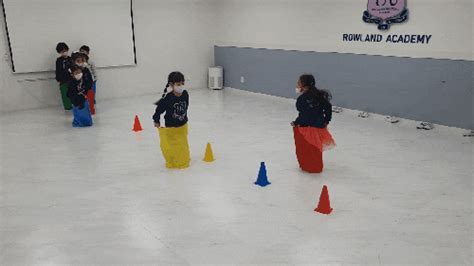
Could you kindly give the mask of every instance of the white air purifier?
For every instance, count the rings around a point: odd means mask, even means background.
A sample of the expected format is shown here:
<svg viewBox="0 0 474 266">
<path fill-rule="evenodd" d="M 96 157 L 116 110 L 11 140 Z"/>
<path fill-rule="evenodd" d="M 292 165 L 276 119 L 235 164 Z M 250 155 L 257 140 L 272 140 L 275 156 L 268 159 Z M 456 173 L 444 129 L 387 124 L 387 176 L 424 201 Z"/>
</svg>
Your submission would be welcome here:
<svg viewBox="0 0 474 266">
<path fill-rule="evenodd" d="M 218 90 L 222 90 L 223 88 L 223 68 L 219 66 L 215 66 L 217 67 L 211 67 L 209 68 L 208 79 L 208 85 L 209 89 Z"/>
</svg>

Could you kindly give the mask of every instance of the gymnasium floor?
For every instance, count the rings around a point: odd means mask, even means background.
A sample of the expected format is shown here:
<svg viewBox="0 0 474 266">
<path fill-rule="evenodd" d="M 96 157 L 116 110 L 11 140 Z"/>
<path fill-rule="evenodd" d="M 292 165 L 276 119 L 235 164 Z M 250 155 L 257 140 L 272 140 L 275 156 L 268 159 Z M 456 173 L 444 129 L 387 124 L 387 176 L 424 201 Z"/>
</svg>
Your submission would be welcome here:
<svg viewBox="0 0 474 266">
<path fill-rule="evenodd" d="M 376 265 L 401 264 L 424 265 L 472 264 L 473 189 L 473 140 L 461 137 L 465 130 L 439 127 L 432 131 L 416 131 L 414 121 L 402 120 L 400 124 L 392 125 L 383 121 L 383 117 L 374 115 L 365 120 L 357 117 L 357 113 L 349 110 L 335 115 L 330 128 L 339 147 L 325 154 L 325 171 L 317 176 L 300 172 L 295 158 L 292 131 L 289 124 L 297 114 L 292 100 L 228 89 L 224 91 L 190 90 L 190 144 L 193 165 L 185 171 L 167 170 L 160 152 L 158 135 L 152 124 L 153 103 L 161 94 L 99 102 L 93 128 L 75 129 L 71 127 L 71 115 L 58 107 L 5 114 L 0 117 L 1 136 L 0 223 L 0 265 L 123 264 L 257 264 L 353 264 Z M 323 184 L 328 185 L 333 213 L 327 216 L 314 213 Z M 265 161 L 271 185 L 263 189 L 254 185 L 261 161 Z M 202 162 L 206 142 L 211 142 L 217 160 L 210 164 Z M 144 131 L 135 135 L 131 130 L 135 113 L 140 116 Z"/>
</svg>

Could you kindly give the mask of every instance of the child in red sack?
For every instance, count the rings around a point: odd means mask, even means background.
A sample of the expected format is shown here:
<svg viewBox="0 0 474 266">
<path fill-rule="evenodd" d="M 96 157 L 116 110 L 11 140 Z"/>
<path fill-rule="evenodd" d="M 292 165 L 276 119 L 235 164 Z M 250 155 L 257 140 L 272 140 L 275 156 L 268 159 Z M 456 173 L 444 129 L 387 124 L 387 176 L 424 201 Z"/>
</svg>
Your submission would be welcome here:
<svg viewBox="0 0 474 266">
<path fill-rule="evenodd" d="M 296 92 L 300 95 L 297 100 L 296 105 L 299 114 L 296 120 L 290 124 L 293 126 L 297 158 L 302 170 L 312 173 L 321 173 L 323 169 L 323 151 L 333 148 L 336 145 L 327 127 L 332 117 L 331 94 L 327 91 L 316 88 L 315 83 L 315 79 L 313 75 L 305 74 L 300 77 L 297 83 Z"/>
</svg>

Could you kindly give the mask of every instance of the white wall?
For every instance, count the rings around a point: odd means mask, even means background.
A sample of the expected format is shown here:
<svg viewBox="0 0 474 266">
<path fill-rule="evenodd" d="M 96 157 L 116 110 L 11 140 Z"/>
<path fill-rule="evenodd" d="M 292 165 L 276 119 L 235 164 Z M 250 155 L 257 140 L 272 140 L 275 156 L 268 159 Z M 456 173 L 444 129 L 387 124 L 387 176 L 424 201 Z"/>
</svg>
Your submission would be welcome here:
<svg viewBox="0 0 474 266">
<path fill-rule="evenodd" d="M 135 65 L 135 59 L 133 49 L 130 9 L 130 0 L 3 0 L 7 19 L 10 41 L 13 53 L 13 59 L 16 73 L 29 73 L 51 71 L 55 71 L 55 65 L 51 58 L 56 56 L 56 52 L 53 48 L 45 51 L 45 47 L 54 47 L 59 41 L 66 41 L 70 47 L 76 49 L 85 43 L 94 48 L 95 53 L 94 60 L 96 66 L 105 67 L 128 66 Z M 40 33 L 31 38 L 32 32 L 42 32 Z M 109 14 L 105 20 L 102 14 Z M 84 14 L 88 14 L 88 19 L 84 19 Z M 121 53 L 120 57 L 114 56 Z M 57 14 L 68 14 L 61 16 Z M 78 21 L 81 22 L 78 28 Z M 113 42 L 113 47 L 109 44 Z"/>
<path fill-rule="evenodd" d="M 149 99 L 151 103 L 161 95 L 168 73 L 175 70 L 180 70 L 185 74 L 190 88 L 197 88 L 207 86 L 207 67 L 213 64 L 213 38 L 215 34 L 214 8 L 213 1 L 201 0 L 134 0 L 134 16 L 138 66 L 118 68 L 99 69 L 98 100 L 154 93 L 157 97 Z M 13 74 L 11 70 L 7 39 L 6 38 L 4 20 L 0 18 L 0 33 L 0 112 L 4 112 L 61 105 L 59 90 L 53 73 L 27 74 Z M 32 32 L 32 38 L 41 32 Z M 55 49 L 55 47 L 45 47 L 45 49 Z"/>
<path fill-rule="evenodd" d="M 158 0 L 134 0 L 134 13 L 138 66 L 100 70 L 98 100 L 152 93 L 159 95 L 170 71 L 179 70 L 184 72 L 188 80 L 188 86 L 194 88 L 206 86 L 207 67 L 213 64 L 213 45 L 223 45 L 290 49 L 310 51 L 351 53 L 400 56 L 459 59 L 473 60 L 472 49 L 473 23 L 472 0 L 407 0 L 410 11 L 410 21 L 400 25 L 393 25 L 390 34 L 433 34 L 432 42 L 428 45 L 420 45 L 373 43 L 342 43 L 342 33 L 379 33 L 375 25 L 364 24 L 361 19 L 367 0 Z M 0 19 L 0 94 L 0 112 L 60 105 L 59 94 L 53 73 L 33 74 L 12 74 L 10 66 L 4 27 L 4 20 Z"/>
<path fill-rule="evenodd" d="M 349 43 L 342 41 L 342 33 L 362 33 L 371 34 L 380 33 L 375 24 L 367 24 L 361 20 L 368 0 L 221 0 L 218 5 L 219 21 L 219 35 L 217 44 L 224 46 L 233 46 L 327 52 L 333 52 L 410 57 L 421 58 L 473 59 L 472 52 L 473 48 L 472 37 L 474 35 L 473 24 L 472 0 L 407 0 L 410 14 L 409 20 L 403 24 L 393 25 L 388 34 L 433 34 L 431 41 L 429 45 L 417 44 L 357 43 L 353 42 Z"/>
</svg>

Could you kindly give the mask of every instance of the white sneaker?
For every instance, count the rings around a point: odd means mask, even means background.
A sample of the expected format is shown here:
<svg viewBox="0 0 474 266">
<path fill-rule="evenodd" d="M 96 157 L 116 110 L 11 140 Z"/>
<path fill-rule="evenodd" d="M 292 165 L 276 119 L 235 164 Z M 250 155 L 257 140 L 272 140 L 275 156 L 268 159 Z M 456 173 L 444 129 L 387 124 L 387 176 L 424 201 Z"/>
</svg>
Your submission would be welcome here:
<svg viewBox="0 0 474 266">
<path fill-rule="evenodd" d="M 334 106 L 333 105 L 332 110 L 334 113 L 340 113 L 344 110 L 340 107 Z"/>
<path fill-rule="evenodd" d="M 359 113 L 358 117 L 363 118 L 368 118 L 369 117 L 369 113 L 367 112 L 363 112 Z"/>
<path fill-rule="evenodd" d="M 474 130 L 471 130 L 470 133 L 465 134 L 462 136 L 467 137 L 474 137 Z"/>
<path fill-rule="evenodd" d="M 387 122 L 392 123 L 398 123 L 399 121 L 400 120 L 396 117 L 390 116 L 386 116 L 385 119 Z"/>
<path fill-rule="evenodd" d="M 434 127 L 435 126 L 431 123 L 427 122 L 420 122 L 420 123 L 417 127 L 417 129 L 432 130 Z"/>
</svg>

